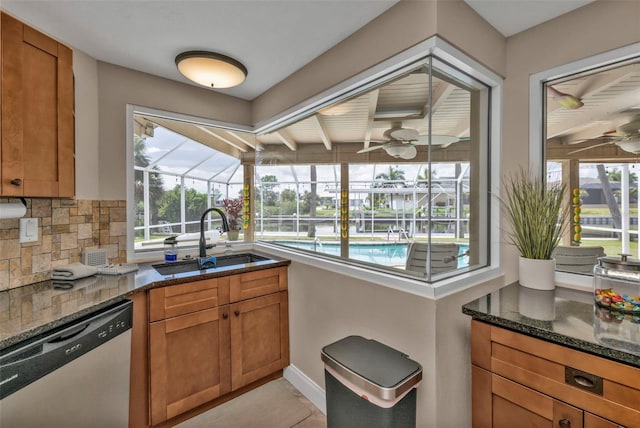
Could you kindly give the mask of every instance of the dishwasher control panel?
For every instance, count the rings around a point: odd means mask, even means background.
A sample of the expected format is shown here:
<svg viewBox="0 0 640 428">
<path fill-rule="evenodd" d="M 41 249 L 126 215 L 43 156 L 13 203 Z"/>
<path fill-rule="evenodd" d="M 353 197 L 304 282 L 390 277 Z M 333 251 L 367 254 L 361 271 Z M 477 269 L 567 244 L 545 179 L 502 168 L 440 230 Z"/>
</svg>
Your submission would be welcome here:
<svg viewBox="0 0 640 428">
<path fill-rule="evenodd" d="M 16 346 L 0 352 L 0 400 L 73 360 L 96 348 L 130 329 L 132 324 L 132 305 L 131 301 L 125 301 L 100 311 L 71 322 L 55 330 Z"/>
</svg>

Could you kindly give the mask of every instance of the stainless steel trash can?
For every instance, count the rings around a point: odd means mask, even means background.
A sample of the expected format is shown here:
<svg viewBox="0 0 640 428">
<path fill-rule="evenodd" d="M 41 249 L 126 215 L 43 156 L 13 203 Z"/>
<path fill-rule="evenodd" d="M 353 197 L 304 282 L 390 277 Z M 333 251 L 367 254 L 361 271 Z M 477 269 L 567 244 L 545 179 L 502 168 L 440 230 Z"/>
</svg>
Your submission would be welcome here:
<svg viewBox="0 0 640 428">
<path fill-rule="evenodd" d="M 422 368 L 420 364 L 410 359 L 404 354 L 379 342 L 359 336 L 350 336 L 323 347 L 321 357 L 325 365 L 325 379 L 328 428 L 414 428 L 416 424 L 416 390 L 422 378 Z"/>
</svg>

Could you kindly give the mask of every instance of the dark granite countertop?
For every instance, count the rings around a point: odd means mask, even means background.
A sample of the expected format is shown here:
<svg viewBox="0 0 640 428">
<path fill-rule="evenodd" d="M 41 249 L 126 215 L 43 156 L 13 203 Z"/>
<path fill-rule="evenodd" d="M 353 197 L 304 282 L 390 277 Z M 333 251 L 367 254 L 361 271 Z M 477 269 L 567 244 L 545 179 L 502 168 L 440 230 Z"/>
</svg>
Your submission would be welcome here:
<svg viewBox="0 0 640 428">
<path fill-rule="evenodd" d="M 188 282 L 289 265 L 291 261 L 270 255 L 260 253 L 252 250 L 251 253 L 265 256 L 271 260 L 164 276 L 159 274 L 151 265 L 158 262 L 140 264 L 137 272 L 121 275 L 97 275 L 75 281 L 71 289 L 57 289 L 51 280 L 28 285 L 0 292 L 0 350 L 16 344 L 125 299 L 132 294 L 152 288 L 167 286 Z"/>
<path fill-rule="evenodd" d="M 516 284 L 511 284 L 495 292 L 475 300 L 463 306 L 462 312 L 475 319 L 568 347 L 620 362 L 640 367 L 640 315 L 627 315 L 597 306 L 594 302 L 592 293 L 561 288 L 550 291 L 533 290 Z"/>
</svg>

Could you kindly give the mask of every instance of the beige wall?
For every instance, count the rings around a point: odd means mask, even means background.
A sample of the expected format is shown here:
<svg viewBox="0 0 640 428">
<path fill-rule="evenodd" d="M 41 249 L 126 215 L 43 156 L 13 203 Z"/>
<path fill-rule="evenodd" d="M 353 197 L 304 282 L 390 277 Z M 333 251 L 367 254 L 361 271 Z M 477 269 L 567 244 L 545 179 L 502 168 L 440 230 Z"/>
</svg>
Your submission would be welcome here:
<svg viewBox="0 0 640 428">
<path fill-rule="evenodd" d="M 436 370 L 435 351 L 435 332 L 436 318 L 435 301 L 419 297 L 316 268 L 294 261 L 289 268 L 289 298 L 291 363 L 301 370 L 317 384 L 324 388 L 323 364 L 320 358 L 322 347 L 350 335 L 357 335 L 376 340 L 407 354 L 424 367 L 423 382 L 418 391 L 418 427 L 435 426 L 436 404 L 436 388 L 434 374 Z"/>
<path fill-rule="evenodd" d="M 505 70 L 504 49 L 504 38 L 461 0 L 440 0 L 436 1 L 414 0 L 403 0 L 355 33 L 255 99 L 252 104 L 254 123 L 259 123 L 343 81 L 404 50 L 437 34 L 442 35 L 454 44 L 474 57 L 489 68 L 503 75 Z M 445 23 L 455 23 L 454 27 L 444 28 L 440 18 Z"/>
<path fill-rule="evenodd" d="M 73 53 L 73 66 L 75 90 L 75 141 L 76 195 L 77 199 L 97 199 L 99 195 L 99 145 L 98 80 L 97 60 L 74 48 Z"/>
<path fill-rule="evenodd" d="M 529 75 L 556 67 L 570 62 L 640 41 L 640 2 L 635 0 L 601 0 L 511 37 L 507 41 L 507 75 L 504 92 L 502 161 L 503 173 L 508 173 L 522 166 L 527 167 L 529 163 L 528 155 L 529 109 Z M 517 277 L 517 253 L 512 246 L 504 246 L 503 263 L 507 281 L 514 281 Z"/>
<path fill-rule="evenodd" d="M 417 407 L 417 427 L 457 428 L 471 426 L 469 318 L 460 311 L 462 305 L 501 287 L 504 283 L 499 280 L 463 291 L 437 301 L 398 291 L 294 261 L 289 268 L 289 299 L 291 363 L 303 372 L 324 389 L 323 363 L 320 359 L 321 348 L 349 335 L 358 335 L 376 340 L 407 354 L 423 366 L 423 381 L 418 390 Z"/>
<path fill-rule="evenodd" d="M 250 102 L 208 90 L 158 77 L 102 62 L 98 62 L 99 144 L 99 195 L 101 199 L 126 199 L 126 105 L 131 104 L 243 125 L 251 125 Z"/>
</svg>

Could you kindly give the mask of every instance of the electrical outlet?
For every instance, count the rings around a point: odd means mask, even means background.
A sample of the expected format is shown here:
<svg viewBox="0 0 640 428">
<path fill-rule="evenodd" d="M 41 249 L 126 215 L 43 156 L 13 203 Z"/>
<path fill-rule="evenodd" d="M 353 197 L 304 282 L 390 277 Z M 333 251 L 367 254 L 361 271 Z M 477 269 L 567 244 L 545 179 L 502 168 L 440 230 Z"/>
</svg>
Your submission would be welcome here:
<svg viewBox="0 0 640 428">
<path fill-rule="evenodd" d="M 20 228 L 19 243 L 25 243 L 38 241 L 38 218 L 20 218 Z"/>
</svg>

